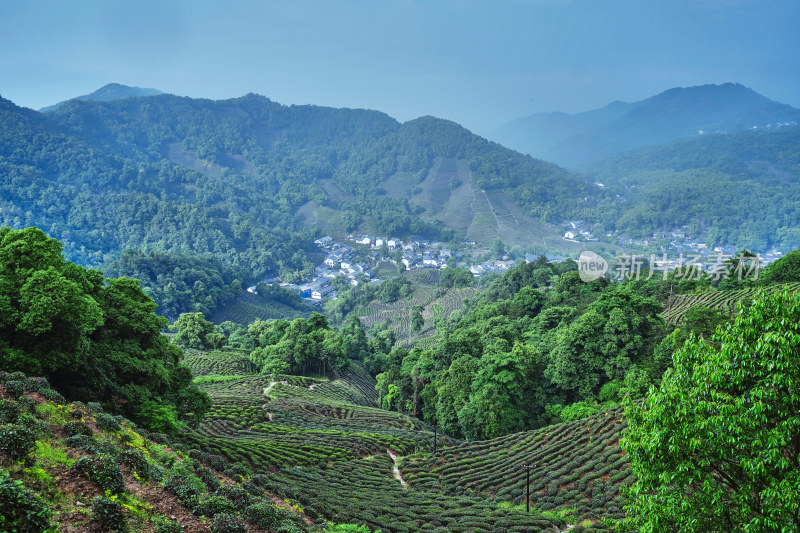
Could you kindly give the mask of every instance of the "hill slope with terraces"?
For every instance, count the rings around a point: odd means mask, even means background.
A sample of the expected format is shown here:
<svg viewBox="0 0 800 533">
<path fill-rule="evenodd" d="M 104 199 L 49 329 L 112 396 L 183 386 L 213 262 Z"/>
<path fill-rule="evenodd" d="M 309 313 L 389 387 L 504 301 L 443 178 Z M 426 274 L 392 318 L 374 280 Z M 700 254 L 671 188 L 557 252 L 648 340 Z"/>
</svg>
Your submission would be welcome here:
<svg viewBox="0 0 800 533">
<path fill-rule="evenodd" d="M 482 442 L 466 443 L 437 433 L 437 452 L 433 454 L 434 428 L 404 414 L 378 409 L 374 380 L 355 362 L 347 372 L 329 378 L 281 375 L 261 376 L 249 372 L 245 355 L 234 351 L 190 352 L 186 362 L 195 373 L 197 383 L 215 402 L 205 421 L 195 430 L 183 433 L 177 440 L 188 449 L 206 450 L 232 461 L 242 461 L 268 479 L 267 490 L 297 504 L 314 523 L 329 521 L 360 524 L 381 532 L 432 531 L 488 531 L 539 532 L 561 531 L 572 525 L 571 531 L 605 531 L 603 520 L 621 517 L 622 498 L 618 489 L 632 480 L 630 466 L 619 448 L 619 433 L 625 426 L 620 411 L 606 411 L 589 418 Z M 535 464 L 531 471 L 531 514 L 525 513 L 523 461 Z"/>
</svg>

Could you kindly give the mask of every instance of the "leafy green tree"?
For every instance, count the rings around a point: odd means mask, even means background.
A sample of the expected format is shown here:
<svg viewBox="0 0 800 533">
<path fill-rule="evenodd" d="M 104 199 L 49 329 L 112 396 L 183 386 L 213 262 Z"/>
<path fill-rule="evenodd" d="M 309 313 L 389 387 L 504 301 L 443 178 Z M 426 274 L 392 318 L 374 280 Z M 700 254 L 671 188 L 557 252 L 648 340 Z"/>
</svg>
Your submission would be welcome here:
<svg viewBox="0 0 800 533">
<path fill-rule="evenodd" d="M 422 316 L 421 310 L 416 307 L 412 309 L 411 320 L 411 327 L 413 331 L 417 332 L 421 331 L 424 325 L 424 319 Z"/>
<path fill-rule="evenodd" d="M 210 407 L 210 399 L 193 384 L 190 370 L 181 364 L 182 352 L 160 332 L 168 325 L 168 320 L 155 314 L 156 305 L 133 278 L 103 279 L 102 273 L 66 262 L 60 252 L 60 244 L 35 228 L 16 231 L 0 227 L 0 363 L 5 370 L 21 371 L 46 377 L 57 390 L 70 399 L 101 402 L 108 411 L 123 414 L 144 424 L 150 423 L 142 415 L 141 407 L 151 401 L 173 411 L 176 417 L 198 421 Z"/>
<path fill-rule="evenodd" d="M 472 383 L 472 393 L 468 401 L 458 412 L 458 419 L 465 435 L 468 439 L 484 440 L 521 430 L 523 426 L 524 414 L 522 410 L 525 372 L 524 362 L 511 353 L 490 353 L 484 354 L 480 361 L 481 367 Z"/>
<path fill-rule="evenodd" d="M 206 319 L 201 312 L 182 313 L 172 327 L 177 332 L 174 339 L 177 344 L 191 348 L 199 349 L 203 349 L 211 347 L 208 336 L 214 333 L 214 324 Z"/>
<path fill-rule="evenodd" d="M 447 288 L 460 288 L 472 286 L 474 282 L 474 277 L 472 273 L 465 268 L 459 268 L 449 266 L 443 270 L 440 279 L 440 285 Z"/>
<path fill-rule="evenodd" d="M 621 444 L 631 459 L 637 480 L 632 487 L 623 530 L 693 532 L 797 531 L 800 526 L 800 391 L 800 296 L 785 291 L 773 294 L 759 294 L 750 309 L 742 309 L 733 324 L 719 329 L 715 337 L 719 348 L 701 338 L 692 337 L 674 355 L 674 367 L 666 372 L 659 388 L 651 390 L 641 404 L 627 402 L 626 413 L 629 428 Z"/>
</svg>

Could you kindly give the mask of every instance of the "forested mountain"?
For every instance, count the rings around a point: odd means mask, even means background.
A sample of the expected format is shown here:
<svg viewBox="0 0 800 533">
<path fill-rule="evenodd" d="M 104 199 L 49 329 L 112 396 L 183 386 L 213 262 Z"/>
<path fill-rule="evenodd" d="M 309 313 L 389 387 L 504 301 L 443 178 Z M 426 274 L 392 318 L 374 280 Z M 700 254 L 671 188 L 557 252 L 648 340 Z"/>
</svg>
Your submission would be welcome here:
<svg viewBox="0 0 800 533">
<path fill-rule="evenodd" d="M 151 96 L 163 93 L 157 89 L 134 87 L 124 85 L 116 83 L 110 83 L 91 93 L 73 98 L 73 99 L 80 100 L 110 101 L 139 96 Z M 38 109 L 42 112 L 51 111 L 70 100 L 66 100 L 55 104 Z"/>
<path fill-rule="evenodd" d="M 16 227 L 35 225 L 63 242 L 66 256 L 83 264 L 99 265 L 118 259 L 124 249 L 182 255 L 181 262 L 204 263 L 193 256 L 210 254 L 241 273 L 240 284 L 277 272 L 285 279 L 298 279 L 312 267 L 307 254 L 314 249 L 313 242 L 318 226 L 342 235 L 357 230 L 402 236 L 413 235 L 447 240 L 460 234 L 434 218 L 435 211 L 408 200 L 409 193 L 390 197 L 383 188 L 387 179 L 399 173 L 418 185 L 441 158 L 462 162 L 468 168 L 465 186 L 513 193 L 530 215 L 546 221 L 576 215 L 586 208 L 587 189 L 580 179 L 555 166 L 514 152 L 476 136 L 453 123 L 428 116 L 403 124 L 380 112 L 307 106 L 284 106 L 253 94 L 223 102 L 162 95 L 104 101 L 74 99 L 47 113 L 38 113 L 0 100 L 0 224 Z M 306 215 L 316 206 L 329 210 L 312 218 Z M 166 262 L 162 274 L 171 274 L 175 267 Z M 158 280 L 158 272 L 150 272 L 150 279 Z"/>
<path fill-rule="evenodd" d="M 378 111 L 282 105 L 256 94 L 219 102 L 163 94 L 101 101 L 75 99 L 43 114 L 0 100 L 0 224 L 18 228 L 35 225 L 63 243 L 66 257 L 81 264 L 104 267 L 117 275 L 142 276 L 142 284 L 172 318 L 185 311 L 212 313 L 241 287 L 275 273 L 289 281 L 302 279 L 312 268 L 313 239 L 322 232 L 341 237 L 352 232 L 458 241 L 466 238 L 487 244 L 498 238 L 511 245 L 536 246 L 539 253 L 566 246 L 559 223 L 581 219 L 599 236 L 616 231 L 637 237 L 686 225 L 714 245 L 726 244 L 762 252 L 775 245 L 791 248 L 800 245 L 795 228 L 800 220 L 792 188 L 797 176 L 796 133 L 790 128 L 735 135 L 713 135 L 655 152 L 628 155 L 580 176 L 553 164 L 524 155 L 475 135 L 455 123 L 428 116 L 402 123 Z M 683 110 L 671 118 L 661 140 L 684 133 L 678 116 L 696 115 L 715 127 L 795 112 L 736 85 L 674 90 L 637 104 L 617 104 L 582 118 L 585 125 L 622 124 L 632 133 L 673 109 Z M 135 250 L 142 255 L 120 261 L 125 250 Z M 774 202 L 775 195 L 788 195 L 785 202 Z"/>
<path fill-rule="evenodd" d="M 728 83 L 720 85 L 707 85 L 685 88 L 673 88 L 647 99 L 632 103 L 615 102 L 603 108 L 573 115 L 562 113 L 542 113 L 514 120 L 497 129 L 494 136 L 499 142 L 523 152 L 571 167 L 599 160 L 631 150 L 665 144 L 706 134 L 725 132 L 729 133 L 783 123 L 800 121 L 800 110 L 773 101 L 739 84 Z"/>
<path fill-rule="evenodd" d="M 630 153 L 607 160 L 588 173 L 590 179 L 619 190 L 629 205 L 619 213 L 615 228 L 637 237 L 649 237 L 655 230 L 688 227 L 691 235 L 706 235 L 710 243 L 731 245 L 737 248 L 764 251 L 773 246 L 785 251 L 800 248 L 800 232 L 797 228 L 800 212 L 800 127 L 794 126 L 769 131 L 761 130 L 724 135 L 710 135 L 665 146 Z"/>
</svg>

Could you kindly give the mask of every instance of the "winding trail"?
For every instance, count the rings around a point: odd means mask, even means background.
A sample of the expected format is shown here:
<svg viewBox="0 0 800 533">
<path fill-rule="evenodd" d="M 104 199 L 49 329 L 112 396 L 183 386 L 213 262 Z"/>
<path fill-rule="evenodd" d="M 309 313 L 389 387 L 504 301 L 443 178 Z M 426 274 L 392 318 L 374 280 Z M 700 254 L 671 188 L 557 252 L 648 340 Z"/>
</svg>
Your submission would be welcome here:
<svg viewBox="0 0 800 533">
<path fill-rule="evenodd" d="M 280 383 L 288 386 L 288 382 L 284 380 L 285 381 L 271 381 L 269 385 L 265 388 L 263 394 L 267 395 L 270 390 L 277 384 Z"/>
<path fill-rule="evenodd" d="M 397 456 L 388 448 L 386 450 L 388 454 L 391 458 L 393 462 L 393 470 L 394 476 L 401 484 L 404 488 L 408 489 L 408 483 L 403 479 L 398 466 Z"/>
</svg>

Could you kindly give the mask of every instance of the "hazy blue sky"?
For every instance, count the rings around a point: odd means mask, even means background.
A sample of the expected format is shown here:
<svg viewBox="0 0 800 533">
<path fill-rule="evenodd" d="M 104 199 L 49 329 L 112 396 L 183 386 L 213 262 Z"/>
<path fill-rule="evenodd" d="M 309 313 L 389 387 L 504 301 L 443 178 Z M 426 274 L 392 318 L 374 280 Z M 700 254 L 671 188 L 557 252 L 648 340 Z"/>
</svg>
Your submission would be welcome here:
<svg viewBox="0 0 800 533">
<path fill-rule="evenodd" d="M 800 108 L 800 0 L 379 0 L 259 1 L 225 0 L 158 1 L 65 0 L 0 0 L 0 94 L 20 105 L 37 108 L 92 91 L 110 81 L 155 88 L 175 94 L 220 99 L 255 92 L 280 102 L 380 109 L 402 121 L 428 114 L 455 120 L 479 133 L 515 117 L 541 111 L 583 111 L 616 100 L 635 101 L 673 87 L 732 81 L 742 83 L 769 97 Z"/>
</svg>

